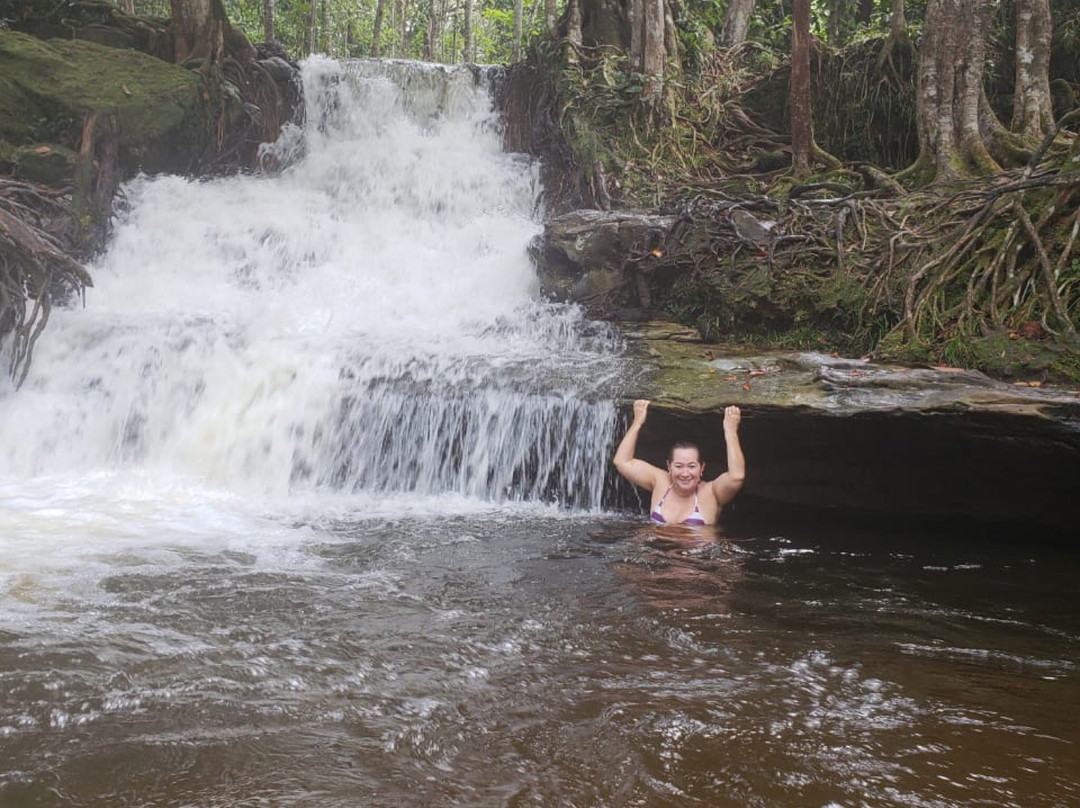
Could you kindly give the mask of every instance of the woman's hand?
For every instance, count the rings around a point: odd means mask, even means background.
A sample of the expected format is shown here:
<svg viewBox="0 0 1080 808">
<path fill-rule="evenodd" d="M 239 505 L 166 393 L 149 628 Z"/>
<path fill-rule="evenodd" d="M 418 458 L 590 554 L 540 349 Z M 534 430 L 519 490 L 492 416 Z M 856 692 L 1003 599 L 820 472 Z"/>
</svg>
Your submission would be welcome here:
<svg viewBox="0 0 1080 808">
<path fill-rule="evenodd" d="M 638 426 L 640 426 L 645 422 L 647 415 L 647 411 L 650 401 L 643 399 L 639 399 L 634 402 L 633 407 L 633 423 Z"/>
<path fill-rule="evenodd" d="M 732 430 L 737 432 L 741 419 L 741 411 L 738 406 L 730 405 L 725 408 L 723 424 L 725 431 Z"/>
</svg>

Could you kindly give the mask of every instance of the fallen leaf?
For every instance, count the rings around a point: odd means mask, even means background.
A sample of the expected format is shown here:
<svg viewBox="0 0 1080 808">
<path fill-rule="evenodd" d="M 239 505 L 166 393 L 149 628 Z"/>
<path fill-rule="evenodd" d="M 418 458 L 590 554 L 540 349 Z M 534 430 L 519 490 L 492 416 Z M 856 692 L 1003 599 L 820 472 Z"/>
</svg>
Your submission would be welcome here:
<svg viewBox="0 0 1080 808">
<path fill-rule="evenodd" d="M 654 256 L 654 257 L 659 258 L 663 256 L 663 251 L 659 249 L 653 249 L 650 254 Z"/>
<path fill-rule="evenodd" d="M 35 153 L 40 154 L 46 154 L 51 152 L 51 147 L 47 146 L 40 146 L 35 149 Z"/>
<path fill-rule="evenodd" d="M 709 373 L 714 374 L 716 373 L 716 369 L 711 367 L 707 369 Z"/>
<path fill-rule="evenodd" d="M 121 89 L 124 94 L 129 97 L 133 95 L 131 91 L 127 88 L 126 84 L 122 84 Z"/>
<path fill-rule="evenodd" d="M 1026 321 L 1020 324 L 1018 331 L 1026 340 L 1041 340 L 1046 336 L 1045 331 L 1040 323 L 1036 321 Z"/>
<path fill-rule="evenodd" d="M 851 371 L 851 375 L 854 376 L 861 376 L 861 372 L 857 369 L 852 369 Z"/>
<path fill-rule="evenodd" d="M 758 369 L 749 371 L 749 377 L 754 377 L 766 375 L 767 371 Z"/>
<path fill-rule="evenodd" d="M 1019 333 L 1014 331 L 1012 331 L 1008 333 L 1008 339 L 1013 340 L 1018 340 L 1020 337 Z"/>
<path fill-rule="evenodd" d="M 722 377 L 721 378 L 722 381 L 737 381 L 738 377 L 734 375 L 726 375 Z"/>
<path fill-rule="evenodd" d="M 749 382 L 749 381 L 742 383 L 742 389 L 747 392 L 751 392 L 751 386 Z"/>
</svg>

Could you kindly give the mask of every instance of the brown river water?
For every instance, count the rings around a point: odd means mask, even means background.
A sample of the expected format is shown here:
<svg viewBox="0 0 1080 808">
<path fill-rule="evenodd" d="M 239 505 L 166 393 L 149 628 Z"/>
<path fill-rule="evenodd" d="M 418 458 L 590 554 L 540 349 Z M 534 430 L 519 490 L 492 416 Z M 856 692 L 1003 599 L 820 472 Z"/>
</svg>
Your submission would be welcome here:
<svg viewBox="0 0 1080 808">
<path fill-rule="evenodd" d="M 67 591 L 23 594 L 25 609 L 9 609 L 0 632 L 0 802 L 2 806 L 714 806 L 1005 806 L 1055 808 L 1080 804 L 1080 622 L 1075 607 L 1076 555 L 1034 545 L 1029 537 L 989 540 L 977 534 L 870 534 L 864 530 L 811 527 L 778 535 L 745 527 L 731 533 L 652 528 L 637 518 L 500 513 L 334 522 L 311 526 L 307 542 L 268 560 L 236 549 L 178 548 L 167 563 L 119 555 Z"/>
</svg>

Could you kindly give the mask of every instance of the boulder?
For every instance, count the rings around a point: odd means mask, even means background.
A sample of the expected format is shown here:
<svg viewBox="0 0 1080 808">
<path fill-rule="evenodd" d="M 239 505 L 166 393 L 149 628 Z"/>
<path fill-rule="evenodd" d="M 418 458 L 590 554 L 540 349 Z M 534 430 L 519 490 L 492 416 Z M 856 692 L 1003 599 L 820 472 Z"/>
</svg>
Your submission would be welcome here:
<svg viewBox="0 0 1080 808">
<path fill-rule="evenodd" d="M 119 147 L 119 159 L 126 175 L 138 171 L 181 170 L 189 160 L 183 147 L 188 125 L 194 118 L 199 78 L 183 68 L 135 51 L 117 49 L 82 40 L 40 40 L 28 35 L 9 31 L 0 31 L 0 137 L 17 147 L 44 144 L 78 149 L 85 117 L 94 113 L 115 117 Z"/>
<path fill-rule="evenodd" d="M 655 399 L 639 445 L 639 455 L 662 466 L 668 445 L 679 439 L 697 442 L 712 473 L 724 468 L 723 408 L 730 403 L 743 408 L 742 440 L 748 463 L 748 481 L 735 506 L 746 511 L 771 513 L 790 505 L 847 514 L 877 514 L 891 519 L 959 519 L 1024 526 L 1057 534 L 1071 533 L 1075 519 L 1075 474 L 1080 465 L 1080 392 L 1071 389 L 1003 383 L 976 372 L 950 368 L 912 368 L 806 352 L 758 352 L 701 342 L 695 331 L 667 324 L 623 325 L 645 370 L 633 394 Z"/>
<path fill-rule="evenodd" d="M 654 250 L 660 251 L 677 217 L 629 211 L 605 211 L 587 209 L 573 211 L 549 220 L 542 234 L 536 237 L 530 247 L 530 253 L 536 266 L 543 294 L 557 300 L 579 302 L 608 292 L 624 281 L 627 267 L 640 267 L 647 264 Z"/>
</svg>

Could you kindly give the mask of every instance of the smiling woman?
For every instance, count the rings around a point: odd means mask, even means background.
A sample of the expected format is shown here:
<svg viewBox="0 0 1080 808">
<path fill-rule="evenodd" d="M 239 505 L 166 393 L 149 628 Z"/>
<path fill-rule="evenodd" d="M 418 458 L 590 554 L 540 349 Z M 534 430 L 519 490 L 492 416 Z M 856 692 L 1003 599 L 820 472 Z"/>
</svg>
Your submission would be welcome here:
<svg viewBox="0 0 1080 808">
<path fill-rule="evenodd" d="M 650 515 L 653 522 L 692 525 L 715 525 L 723 506 L 732 500 L 742 487 L 745 477 L 745 463 L 738 435 L 741 412 L 737 406 L 726 406 L 723 425 L 727 457 L 727 471 L 711 481 L 702 481 L 705 468 L 696 445 L 689 443 L 675 443 L 669 451 L 666 471 L 635 457 L 638 436 L 647 416 L 649 400 L 636 400 L 634 404 L 634 418 L 614 455 L 614 465 L 621 476 L 652 493 Z"/>
</svg>

